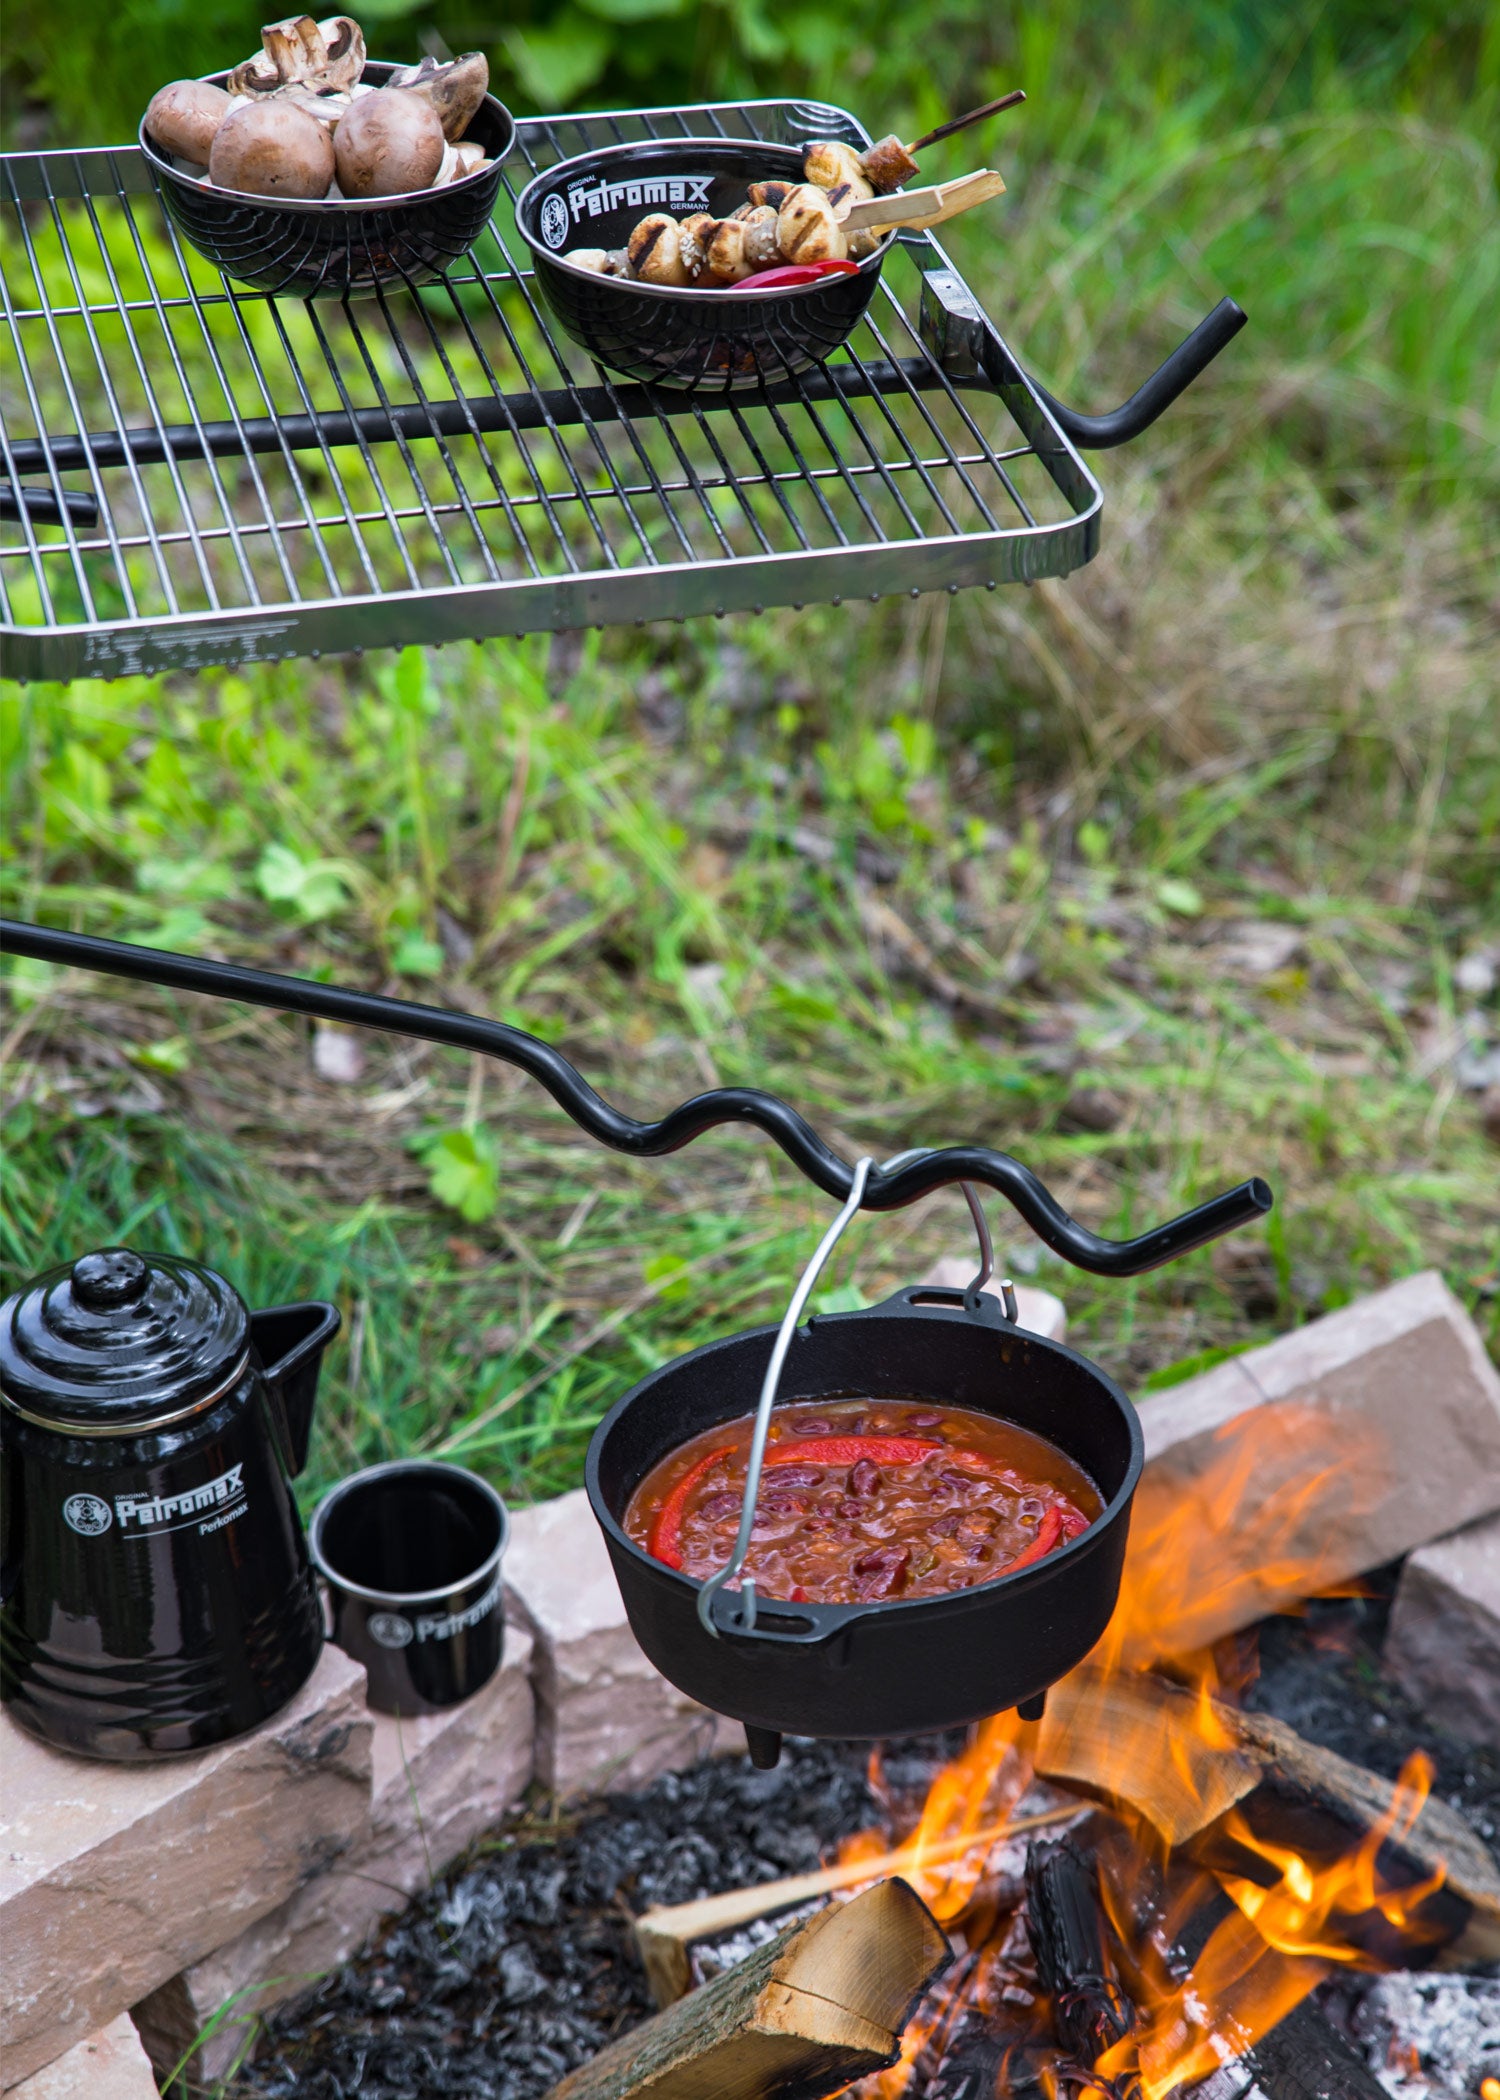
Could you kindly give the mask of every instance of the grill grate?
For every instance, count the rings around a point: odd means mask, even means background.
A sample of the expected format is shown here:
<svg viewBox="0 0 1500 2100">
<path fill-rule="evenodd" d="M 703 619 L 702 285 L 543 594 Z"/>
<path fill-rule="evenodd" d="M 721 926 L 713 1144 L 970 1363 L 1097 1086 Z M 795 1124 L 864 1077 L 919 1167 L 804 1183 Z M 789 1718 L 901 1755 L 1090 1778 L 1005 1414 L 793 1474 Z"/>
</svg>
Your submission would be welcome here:
<svg viewBox="0 0 1500 2100">
<path fill-rule="evenodd" d="M 1059 575 L 1089 559 L 1097 547 L 1098 488 L 930 235 L 906 235 L 886 266 L 877 300 L 845 349 L 806 379 L 750 395 L 689 396 L 617 382 L 562 338 L 535 297 L 509 204 L 538 168 L 605 143 L 675 134 L 868 140 L 850 117 L 821 106 L 771 102 L 522 122 L 495 220 L 480 246 L 436 286 L 344 302 L 284 302 L 238 288 L 185 248 L 163 216 L 140 151 L 123 148 L 0 157 L 5 375 L 0 443 L 0 602 L 6 674 L 65 678 L 630 621 Z"/>
</svg>

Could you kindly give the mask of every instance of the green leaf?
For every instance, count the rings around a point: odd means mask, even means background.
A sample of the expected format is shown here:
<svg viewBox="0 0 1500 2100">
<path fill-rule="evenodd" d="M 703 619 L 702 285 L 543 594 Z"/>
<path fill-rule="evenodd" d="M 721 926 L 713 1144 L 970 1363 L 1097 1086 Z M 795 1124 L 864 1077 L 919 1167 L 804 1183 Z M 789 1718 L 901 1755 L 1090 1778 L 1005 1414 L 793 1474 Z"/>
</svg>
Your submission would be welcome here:
<svg viewBox="0 0 1500 2100">
<path fill-rule="evenodd" d="M 148 1070 L 168 1075 L 177 1075 L 186 1070 L 191 1062 L 191 1047 L 188 1038 L 182 1034 L 155 1041 L 135 1044 L 126 1052 L 131 1062 Z"/>
<path fill-rule="evenodd" d="M 217 901 L 234 895 L 237 885 L 233 870 L 223 863 L 197 856 L 178 860 L 165 856 L 148 855 L 138 862 L 135 872 L 136 888 L 142 891 L 196 902 Z"/>
<path fill-rule="evenodd" d="M 598 80 L 607 66 L 614 40 L 607 30 L 574 13 L 565 13 L 552 28 L 508 31 L 505 38 L 506 51 L 521 87 L 529 98 L 544 108 L 561 108 L 572 102 L 578 93 Z"/>
<path fill-rule="evenodd" d="M 347 905 L 349 895 L 344 863 L 328 859 L 304 859 L 291 848 L 281 844 L 267 845 L 256 868 L 256 881 L 262 895 L 270 902 L 289 906 L 305 923 L 327 918 Z"/>
<path fill-rule="evenodd" d="M 409 932 L 403 937 L 392 957 L 392 968 L 400 974 L 418 977 L 435 977 L 441 972 L 445 958 L 441 946 L 419 932 Z"/>
<path fill-rule="evenodd" d="M 1157 899 L 1165 910 L 1184 917 L 1195 917 L 1202 914 L 1204 900 L 1195 885 L 1185 879 L 1169 877 L 1158 881 L 1156 887 Z"/>
<path fill-rule="evenodd" d="M 846 1283 L 814 1295 L 812 1302 L 814 1311 L 820 1314 L 844 1313 L 864 1310 L 871 1302 L 855 1283 Z"/>
<path fill-rule="evenodd" d="M 686 11 L 686 0 L 578 0 L 586 12 L 605 21 L 626 24 L 679 15 Z"/>
<path fill-rule="evenodd" d="M 661 1283 L 660 1297 L 668 1301 L 685 1300 L 690 1294 L 692 1286 L 687 1264 L 680 1256 L 663 1254 L 648 1259 L 643 1267 L 643 1275 L 647 1283 Z"/>
<path fill-rule="evenodd" d="M 487 1127 L 421 1133 L 410 1142 L 428 1172 L 430 1190 L 437 1201 L 459 1213 L 468 1223 L 477 1224 L 492 1216 L 499 1202 L 499 1155 L 497 1142 Z"/>
</svg>

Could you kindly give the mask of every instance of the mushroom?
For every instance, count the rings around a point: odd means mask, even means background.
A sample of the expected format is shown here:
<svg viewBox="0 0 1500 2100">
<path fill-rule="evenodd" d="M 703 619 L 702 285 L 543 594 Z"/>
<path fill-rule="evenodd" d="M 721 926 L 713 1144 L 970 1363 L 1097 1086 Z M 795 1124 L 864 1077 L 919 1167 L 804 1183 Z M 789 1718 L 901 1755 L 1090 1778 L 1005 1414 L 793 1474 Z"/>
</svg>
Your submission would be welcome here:
<svg viewBox="0 0 1500 2100">
<path fill-rule="evenodd" d="M 863 172 L 877 194 L 887 194 L 897 189 L 919 172 L 918 164 L 904 144 L 892 134 L 875 143 L 860 158 Z"/>
<path fill-rule="evenodd" d="M 562 261 L 597 274 L 608 276 L 613 274 L 609 252 L 598 248 L 582 248 L 564 252 Z"/>
<path fill-rule="evenodd" d="M 355 102 L 332 135 L 339 186 L 345 197 L 358 198 L 399 195 L 432 187 L 444 161 L 445 145 L 441 123 L 429 102 L 407 90 L 387 88 Z"/>
<path fill-rule="evenodd" d="M 747 223 L 729 217 L 714 224 L 706 240 L 703 277 L 712 284 L 723 285 L 735 283 L 752 274 L 755 266 L 747 259 Z"/>
<path fill-rule="evenodd" d="M 349 90 L 360 82 L 365 62 L 365 41 L 358 23 L 346 16 L 335 16 L 319 22 L 306 14 L 263 26 L 261 33 L 263 50 L 231 71 L 227 83 L 229 93 L 266 96 L 290 86 L 305 86 L 317 91 Z"/>
<path fill-rule="evenodd" d="M 777 236 L 782 255 L 792 263 L 846 258 L 847 241 L 825 193 L 815 185 L 803 184 L 793 189 L 782 204 L 778 215 Z"/>
<path fill-rule="evenodd" d="M 209 164 L 210 179 L 216 186 L 257 195 L 309 199 L 326 197 L 335 173 L 334 140 L 326 129 L 291 102 L 275 98 L 244 104 L 227 116 L 212 140 Z"/>
<path fill-rule="evenodd" d="M 779 211 L 786 198 L 798 186 L 780 179 L 753 183 L 749 187 L 749 202 L 752 207 L 768 206 Z"/>
<path fill-rule="evenodd" d="M 681 229 L 677 221 L 665 213 L 651 213 L 641 220 L 629 236 L 627 251 L 631 272 L 634 277 L 656 285 L 685 286 L 691 281 L 681 253 Z"/>
<path fill-rule="evenodd" d="M 696 279 L 703 270 L 708 245 L 719 222 L 710 213 L 701 212 L 692 214 L 680 222 L 679 235 L 680 259 L 690 279 Z"/>
<path fill-rule="evenodd" d="M 874 191 L 859 156 L 852 147 L 842 141 L 816 141 L 808 150 L 804 165 L 805 179 L 826 191 L 836 212 L 873 197 Z"/>
<path fill-rule="evenodd" d="M 733 215 L 745 225 L 744 254 L 752 272 L 774 267 L 782 260 L 778 237 L 778 212 L 767 204 L 745 208 Z"/>
<path fill-rule="evenodd" d="M 180 80 L 164 87 L 152 98 L 145 115 L 145 129 L 162 148 L 200 167 L 208 166 L 213 138 L 231 110 L 231 98 L 222 88 L 202 80 Z"/>
<path fill-rule="evenodd" d="M 415 66 L 394 69 L 385 86 L 411 92 L 428 101 L 439 117 L 445 139 L 452 142 L 461 138 L 484 99 L 489 83 L 489 64 L 483 52 L 474 51 L 442 63 L 427 55 Z"/>
</svg>

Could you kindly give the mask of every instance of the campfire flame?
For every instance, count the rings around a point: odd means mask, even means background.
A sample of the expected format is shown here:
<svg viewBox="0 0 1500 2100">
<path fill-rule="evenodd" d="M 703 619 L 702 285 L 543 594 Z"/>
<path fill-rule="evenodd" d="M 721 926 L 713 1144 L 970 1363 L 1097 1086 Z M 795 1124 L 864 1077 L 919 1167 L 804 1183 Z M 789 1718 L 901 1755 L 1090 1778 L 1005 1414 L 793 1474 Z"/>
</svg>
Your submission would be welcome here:
<svg viewBox="0 0 1500 2100">
<path fill-rule="evenodd" d="M 1253 1656 L 1222 1637 L 1249 1619 L 1329 1590 L 1346 1571 L 1327 1513 L 1368 1507 L 1385 1488 L 1380 1453 L 1367 1445 L 1352 1459 L 1328 1417 L 1289 1405 L 1262 1407 L 1223 1426 L 1210 1463 L 1193 1481 L 1148 1478 L 1137 1497 L 1120 1607 L 1086 1668 L 1054 1689 L 1045 1722 L 1025 1725 L 1011 1712 L 985 1722 L 932 1782 L 916 1825 L 893 1851 L 890 1827 L 845 1841 L 839 1860 L 906 1876 L 965 1953 L 904 2036 L 900 2063 L 857 2087 L 860 2100 L 902 2100 L 920 2063 L 940 2062 L 949 2035 L 967 2016 L 998 2011 L 1012 1918 L 984 1898 L 997 1849 L 1036 1818 L 1014 1818 L 1046 1729 L 1048 1771 L 1066 1778 L 1068 1729 L 1086 1729 L 1111 1681 L 1156 1664 L 1192 1696 L 1108 1708 L 1105 1790 L 1117 1775 L 1120 1842 L 1100 1854 L 1100 1896 L 1138 2016 L 1135 2027 L 1093 2067 L 1100 2091 L 1160 2100 L 1206 2077 L 1273 2027 L 1337 1965 L 1380 1966 L 1355 1925 L 1374 1916 L 1410 1947 L 1425 1938 L 1419 1908 L 1443 1882 L 1442 1869 L 1415 1887 L 1390 1888 L 1378 1872 L 1381 1847 L 1411 1831 L 1429 1791 L 1432 1768 L 1420 1753 L 1409 1759 L 1383 1816 L 1343 1857 L 1318 1861 L 1263 1839 L 1238 1808 L 1245 1753 L 1225 1724 L 1223 1698 L 1237 1698 L 1254 1672 Z M 1245 1872 L 1169 1869 L 1174 1833 L 1210 1826 L 1224 1833 Z M 1196 1916 L 1202 1947 L 1185 1976 L 1177 1944 Z M 888 1799 L 877 1755 L 870 1772 L 877 1798 Z M 1213 1910 L 1224 1912 L 1204 1938 L 1200 1927 Z M 995 2093 L 1010 2090 L 1003 2067 Z"/>
</svg>

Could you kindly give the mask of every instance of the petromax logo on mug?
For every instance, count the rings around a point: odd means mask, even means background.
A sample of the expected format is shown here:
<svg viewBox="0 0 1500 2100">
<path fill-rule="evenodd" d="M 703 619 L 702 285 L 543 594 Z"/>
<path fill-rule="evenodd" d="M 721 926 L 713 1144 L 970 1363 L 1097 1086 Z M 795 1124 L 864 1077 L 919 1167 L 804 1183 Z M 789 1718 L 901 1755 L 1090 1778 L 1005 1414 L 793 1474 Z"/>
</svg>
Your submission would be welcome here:
<svg viewBox="0 0 1500 2100">
<path fill-rule="evenodd" d="M 501 1593 L 501 1584 L 498 1578 L 492 1587 L 472 1605 L 461 1612 L 441 1615 L 427 1614 L 418 1616 L 414 1622 L 401 1614 L 381 1611 L 371 1614 L 367 1623 L 370 1636 L 383 1647 L 401 1649 L 412 1642 L 449 1639 L 477 1625 L 497 1606 Z"/>
<path fill-rule="evenodd" d="M 385 1648 L 398 1650 L 410 1644 L 414 1637 L 414 1629 L 411 1622 L 401 1614 L 381 1611 L 372 1614 L 367 1623 L 371 1638 Z"/>
<path fill-rule="evenodd" d="M 67 1525 L 77 1533 L 87 1537 L 97 1536 L 107 1531 L 113 1522 L 113 1513 L 108 1503 L 93 1494 L 82 1493 L 67 1497 L 62 1506 L 63 1518 Z"/>
</svg>

